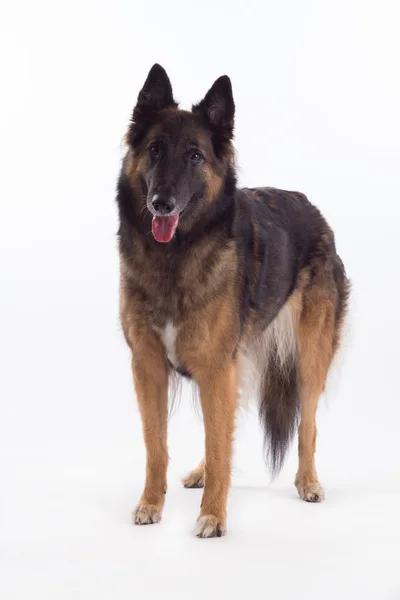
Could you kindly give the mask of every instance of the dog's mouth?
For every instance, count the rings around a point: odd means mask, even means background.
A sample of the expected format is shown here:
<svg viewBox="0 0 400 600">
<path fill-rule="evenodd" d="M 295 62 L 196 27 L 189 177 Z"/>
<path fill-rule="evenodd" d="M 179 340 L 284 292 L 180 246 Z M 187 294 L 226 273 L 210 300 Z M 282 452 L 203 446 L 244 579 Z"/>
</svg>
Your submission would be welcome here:
<svg viewBox="0 0 400 600">
<path fill-rule="evenodd" d="M 155 239 L 159 242 L 166 243 L 170 241 L 173 237 L 177 228 L 180 214 L 176 214 L 171 216 L 153 216 L 152 223 L 152 232 Z"/>
</svg>

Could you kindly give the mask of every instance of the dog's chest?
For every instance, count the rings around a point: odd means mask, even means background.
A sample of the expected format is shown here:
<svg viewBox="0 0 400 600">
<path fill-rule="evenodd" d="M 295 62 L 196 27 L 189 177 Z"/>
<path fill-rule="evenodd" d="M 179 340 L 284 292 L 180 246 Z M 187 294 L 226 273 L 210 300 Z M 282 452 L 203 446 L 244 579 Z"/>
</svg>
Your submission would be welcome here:
<svg viewBox="0 0 400 600">
<path fill-rule="evenodd" d="M 166 355 L 169 361 L 173 366 L 175 368 L 179 367 L 179 363 L 176 352 L 176 344 L 179 328 L 180 327 L 175 326 L 171 320 L 168 320 L 163 327 L 153 326 L 154 330 L 158 333 L 162 342 L 164 346 Z"/>
</svg>

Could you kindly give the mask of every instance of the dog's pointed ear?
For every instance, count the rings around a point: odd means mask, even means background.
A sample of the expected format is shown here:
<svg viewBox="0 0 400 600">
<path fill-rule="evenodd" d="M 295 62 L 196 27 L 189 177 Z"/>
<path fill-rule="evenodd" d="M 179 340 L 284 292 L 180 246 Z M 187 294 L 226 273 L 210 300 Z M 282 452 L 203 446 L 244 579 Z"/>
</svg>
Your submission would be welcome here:
<svg viewBox="0 0 400 600">
<path fill-rule="evenodd" d="M 231 139 L 233 136 L 235 107 L 233 97 L 231 81 L 229 77 L 225 75 L 216 80 L 201 102 L 192 107 L 193 113 L 201 113 L 213 130 L 221 134 L 227 139 Z"/>
<path fill-rule="evenodd" d="M 135 120 L 135 116 L 139 117 L 142 111 L 157 111 L 172 106 L 176 106 L 173 97 L 172 87 L 166 71 L 158 64 L 154 64 L 149 73 L 142 89 L 139 93 L 137 103 L 134 110 L 133 117 Z"/>
<path fill-rule="evenodd" d="M 176 108 L 178 106 L 173 97 L 172 87 L 166 71 L 158 64 L 154 64 L 149 73 L 143 87 L 139 93 L 136 105 L 133 111 L 128 137 L 128 141 L 131 145 L 135 146 L 139 141 L 157 111 L 170 107 Z"/>
</svg>

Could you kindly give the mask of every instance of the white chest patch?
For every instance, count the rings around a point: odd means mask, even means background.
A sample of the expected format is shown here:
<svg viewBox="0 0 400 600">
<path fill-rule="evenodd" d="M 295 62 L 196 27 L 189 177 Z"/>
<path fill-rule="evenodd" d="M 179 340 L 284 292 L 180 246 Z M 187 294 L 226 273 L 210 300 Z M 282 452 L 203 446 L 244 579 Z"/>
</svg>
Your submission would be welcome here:
<svg viewBox="0 0 400 600">
<path fill-rule="evenodd" d="M 176 354 L 176 339 L 178 331 L 178 327 L 175 327 L 171 321 L 168 321 L 164 328 L 155 328 L 160 335 L 160 336 L 165 348 L 166 354 L 169 360 L 174 367 L 177 367 L 179 363 Z"/>
</svg>

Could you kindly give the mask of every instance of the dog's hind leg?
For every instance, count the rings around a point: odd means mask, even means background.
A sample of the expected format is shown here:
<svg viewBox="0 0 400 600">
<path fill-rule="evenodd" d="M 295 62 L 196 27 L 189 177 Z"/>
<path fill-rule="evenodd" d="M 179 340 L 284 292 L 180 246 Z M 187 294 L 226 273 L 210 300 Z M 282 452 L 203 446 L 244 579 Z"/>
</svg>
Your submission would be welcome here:
<svg viewBox="0 0 400 600">
<path fill-rule="evenodd" d="M 299 456 L 299 465 L 295 482 L 300 498 L 309 502 L 321 502 L 324 498 L 324 491 L 318 480 L 315 464 L 314 456 L 316 447 L 316 425 L 315 418 L 319 397 L 322 391 L 322 387 L 305 382 L 301 389 L 301 420 L 299 428 L 299 444 L 298 448 Z M 302 372 L 302 376 L 305 380 L 311 376 L 308 370 L 303 368 Z"/>
<path fill-rule="evenodd" d="M 202 460 L 198 466 L 186 476 L 181 480 L 185 488 L 203 488 L 204 486 L 205 461 L 206 459 L 202 459 Z"/>
<path fill-rule="evenodd" d="M 330 261 L 322 264 L 317 264 L 312 271 L 309 284 L 302 292 L 301 309 L 297 327 L 298 365 L 298 380 L 301 404 L 301 419 L 299 429 L 299 443 L 298 447 L 299 463 L 295 484 L 301 499 L 310 502 L 321 502 L 324 498 L 324 491 L 318 480 L 314 457 L 316 446 L 316 412 L 319 398 L 324 389 L 326 379 L 331 362 L 339 342 L 341 324 L 345 310 L 345 300 L 341 296 L 341 291 L 335 280 L 334 274 Z"/>
</svg>

